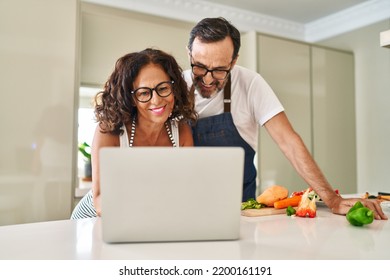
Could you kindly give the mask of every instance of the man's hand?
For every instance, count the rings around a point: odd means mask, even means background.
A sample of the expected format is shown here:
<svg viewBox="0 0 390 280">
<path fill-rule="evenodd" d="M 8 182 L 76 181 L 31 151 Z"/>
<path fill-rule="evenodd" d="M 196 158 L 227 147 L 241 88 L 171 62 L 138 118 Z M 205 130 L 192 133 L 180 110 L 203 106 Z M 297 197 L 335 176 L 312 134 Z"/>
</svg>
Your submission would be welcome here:
<svg viewBox="0 0 390 280">
<path fill-rule="evenodd" d="M 332 201 L 331 210 L 334 214 L 337 214 L 346 215 L 349 210 L 357 201 L 361 201 L 364 206 L 370 209 L 374 212 L 374 216 L 376 220 L 387 220 L 388 218 L 384 213 L 382 209 L 378 200 L 374 199 L 364 199 L 354 198 L 344 199 L 340 197 L 338 197 Z"/>
</svg>

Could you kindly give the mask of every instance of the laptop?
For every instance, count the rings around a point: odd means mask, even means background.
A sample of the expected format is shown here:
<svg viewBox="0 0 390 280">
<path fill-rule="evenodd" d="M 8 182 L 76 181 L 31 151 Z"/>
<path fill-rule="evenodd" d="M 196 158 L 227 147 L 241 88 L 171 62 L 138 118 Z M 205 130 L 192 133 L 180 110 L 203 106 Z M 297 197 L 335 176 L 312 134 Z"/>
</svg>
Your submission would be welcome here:
<svg viewBox="0 0 390 280">
<path fill-rule="evenodd" d="M 239 238 L 241 203 L 244 166 L 244 149 L 237 147 L 185 147 L 181 148 L 161 147 L 135 147 L 131 148 L 105 147 L 100 150 L 100 176 L 102 212 L 102 235 L 105 243 L 134 242 L 195 241 L 218 240 L 234 240 Z"/>
</svg>

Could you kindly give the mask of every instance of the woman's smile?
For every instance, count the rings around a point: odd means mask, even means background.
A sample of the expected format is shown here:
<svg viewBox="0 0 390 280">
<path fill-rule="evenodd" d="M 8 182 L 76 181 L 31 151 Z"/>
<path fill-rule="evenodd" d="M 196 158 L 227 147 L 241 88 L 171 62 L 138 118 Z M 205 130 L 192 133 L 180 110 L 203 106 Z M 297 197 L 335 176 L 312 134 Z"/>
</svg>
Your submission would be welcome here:
<svg viewBox="0 0 390 280">
<path fill-rule="evenodd" d="M 149 109 L 152 113 L 156 115 L 160 115 L 164 113 L 167 105 L 163 105 L 165 106 L 156 107 Z"/>
</svg>

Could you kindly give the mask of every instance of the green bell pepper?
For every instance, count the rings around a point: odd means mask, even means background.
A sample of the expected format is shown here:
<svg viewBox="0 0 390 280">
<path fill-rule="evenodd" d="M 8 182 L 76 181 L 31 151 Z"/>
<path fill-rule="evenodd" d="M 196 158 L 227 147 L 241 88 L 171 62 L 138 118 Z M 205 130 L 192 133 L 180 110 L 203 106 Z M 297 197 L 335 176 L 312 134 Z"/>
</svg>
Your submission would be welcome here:
<svg viewBox="0 0 390 280">
<path fill-rule="evenodd" d="M 350 224 L 354 225 L 355 226 L 363 226 L 363 225 L 372 223 L 374 219 L 374 216 L 373 211 L 366 207 L 359 201 L 357 201 L 354 205 L 348 212 L 346 216 L 346 217 Z"/>
</svg>

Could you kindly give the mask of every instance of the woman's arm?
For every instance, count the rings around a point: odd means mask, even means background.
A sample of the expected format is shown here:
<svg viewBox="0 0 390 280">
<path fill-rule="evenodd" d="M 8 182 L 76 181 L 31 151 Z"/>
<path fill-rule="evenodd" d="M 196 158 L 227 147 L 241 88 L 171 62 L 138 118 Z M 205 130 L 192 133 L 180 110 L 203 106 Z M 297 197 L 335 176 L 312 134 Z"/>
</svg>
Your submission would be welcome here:
<svg viewBox="0 0 390 280">
<path fill-rule="evenodd" d="M 119 146 L 119 138 L 117 135 L 113 135 L 109 133 L 102 133 L 98 124 L 95 131 L 92 147 L 92 178 L 93 200 L 94 206 L 98 216 L 101 216 L 101 200 L 100 183 L 99 164 L 100 160 L 99 159 L 99 152 L 102 147 Z"/>
</svg>

